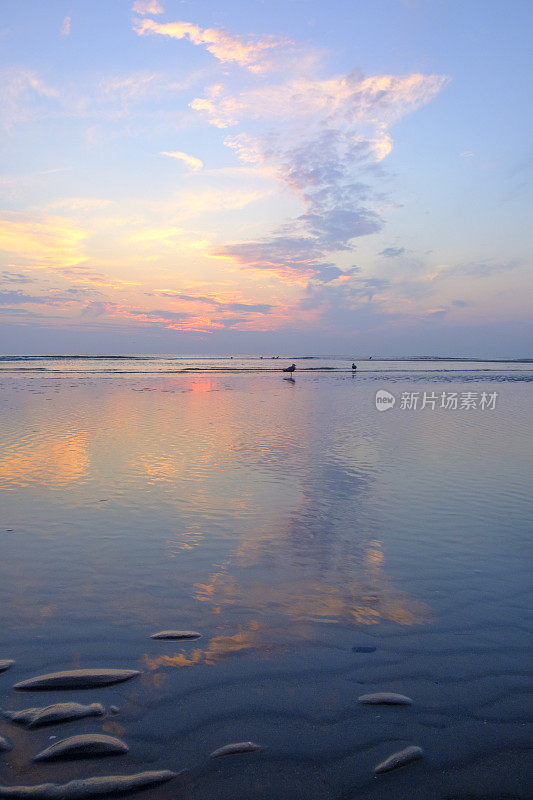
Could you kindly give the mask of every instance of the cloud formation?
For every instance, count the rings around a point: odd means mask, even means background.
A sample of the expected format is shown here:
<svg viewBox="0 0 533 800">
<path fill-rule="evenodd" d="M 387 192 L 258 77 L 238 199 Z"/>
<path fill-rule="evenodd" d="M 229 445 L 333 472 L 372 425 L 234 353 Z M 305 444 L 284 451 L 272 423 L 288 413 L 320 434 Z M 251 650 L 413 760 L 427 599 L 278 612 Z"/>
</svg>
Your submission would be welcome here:
<svg viewBox="0 0 533 800">
<path fill-rule="evenodd" d="M 194 303 L 206 304 L 212 308 L 224 311 L 229 311 L 252 312 L 262 314 L 269 314 L 274 308 L 272 304 L 258 303 L 251 304 L 240 301 L 224 301 L 212 296 L 200 295 L 194 295 L 178 292 L 163 290 L 157 292 L 148 294 L 156 294 L 157 296 L 171 298 L 176 300 Z"/>
<path fill-rule="evenodd" d="M 164 156 L 178 160 L 183 162 L 186 166 L 195 171 L 202 169 L 204 165 L 202 161 L 198 158 L 181 151 L 162 151 L 160 154 Z"/>
<path fill-rule="evenodd" d="M 140 15 L 144 15 L 151 14 L 157 15 L 163 13 L 164 9 L 157 0 L 136 0 L 133 5 L 132 10 L 136 13 Z"/>
<path fill-rule="evenodd" d="M 480 261 L 476 261 L 451 265 L 444 264 L 437 267 L 435 272 L 427 277 L 431 280 L 460 276 L 467 276 L 481 278 L 506 272 L 516 269 L 524 263 L 518 259 L 511 259 L 503 262 L 492 260 Z"/>
<path fill-rule="evenodd" d="M 196 98 L 191 104 L 191 108 L 206 114 L 212 125 L 221 128 L 240 127 L 241 131 L 227 137 L 225 141 L 245 163 L 275 168 L 278 180 L 303 202 L 303 213 L 269 236 L 250 242 L 237 242 L 214 250 L 213 256 L 233 258 L 241 267 L 271 271 L 288 280 L 331 280 L 330 254 L 351 249 L 355 238 L 378 232 L 383 224 L 369 184 L 380 163 L 393 148 L 389 129 L 401 117 L 430 101 L 445 83 L 445 78 L 437 75 L 379 76 L 365 77 L 356 72 L 325 80 L 301 75 L 283 83 L 269 84 L 263 81 L 257 86 L 235 93 L 220 84 L 210 87 L 203 98 Z M 251 133 L 259 123 L 268 126 L 266 133 Z"/>
<path fill-rule="evenodd" d="M 222 29 L 210 28 L 202 28 L 189 22 L 181 22 L 159 23 L 154 20 L 145 18 L 134 22 L 134 29 L 140 35 L 156 34 L 180 40 L 187 39 L 195 45 L 205 46 L 208 51 L 216 58 L 223 63 L 235 63 L 248 69 L 252 72 L 261 72 L 268 68 L 270 64 L 266 54 L 275 49 L 287 45 L 287 41 L 270 36 L 264 38 L 252 37 L 247 40 L 230 34 Z"/>
<path fill-rule="evenodd" d="M 205 300 L 209 308 L 194 308 L 190 311 L 178 309 L 147 309 L 114 302 L 91 300 L 84 307 L 82 313 L 88 317 L 105 318 L 127 322 L 131 321 L 168 330 L 199 333 L 207 333 L 219 330 L 245 329 L 258 330 L 269 327 L 260 322 L 261 318 L 270 313 L 271 306 L 260 304 L 250 304 L 238 302 L 218 302 L 212 298 L 188 297 L 179 293 L 163 292 L 159 295 L 182 300 L 186 298 L 192 302 L 199 301 L 200 307 Z M 226 312 L 237 312 L 241 316 L 231 316 Z"/>
<path fill-rule="evenodd" d="M 389 258 L 395 258 L 403 255 L 406 253 L 406 249 L 403 247 L 388 247 L 380 251 L 379 255 Z"/>
<path fill-rule="evenodd" d="M 22 263 L 30 262 L 32 266 L 58 268 L 76 265 L 84 261 L 86 257 L 83 251 L 83 245 L 87 234 L 74 223 L 63 217 L 24 214 L 19 212 L 0 212 L 0 252 L 9 253 Z"/>
<path fill-rule="evenodd" d="M 0 123 L 8 130 L 18 123 L 37 119 L 48 113 L 48 103 L 57 100 L 59 93 L 57 89 L 46 84 L 34 70 L 21 67 L 7 67 L 0 69 Z"/>
<path fill-rule="evenodd" d="M 290 128 L 302 120 L 315 128 L 342 129 L 357 141 L 361 139 L 372 145 L 378 161 L 389 153 L 392 146 L 387 129 L 402 117 L 430 101 L 448 81 L 444 76 L 415 73 L 406 76 L 382 75 L 365 77 L 355 70 L 347 74 L 327 79 L 300 75 L 271 85 L 262 81 L 254 87 L 248 87 L 239 92 L 233 92 L 220 83 L 209 87 L 203 110 L 211 113 L 211 121 L 219 127 L 229 127 L 243 118 L 284 121 Z"/>
<path fill-rule="evenodd" d="M 9 271 L 4 271 L 0 273 L 0 283 L 29 283 L 34 282 L 34 278 L 26 274 L 22 273 L 17 273 Z"/>
<path fill-rule="evenodd" d="M 55 293 L 51 293 L 47 295 L 29 295 L 23 292 L 16 290 L 0 290 L 0 305 L 6 306 L 13 305 L 29 305 L 52 306 L 58 305 L 62 306 L 74 302 L 74 298 L 67 296 L 60 292 Z"/>
<path fill-rule="evenodd" d="M 447 81 L 440 75 L 364 75 L 357 71 L 329 76 L 312 47 L 306 51 L 280 37 L 238 36 L 218 28 L 204 28 L 189 22 L 161 23 L 148 17 L 164 12 L 157 0 L 138 0 L 133 5 L 135 29 L 140 36 L 166 37 L 186 55 L 192 44 L 205 50 L 204 61 L 217 69 L 218 82 L 201 89 L 207 70 L 163 72 L 148 65 L 131 73 L 82 77 L 80 85 L 58 76 L 58 91 L 30 70 L 11 70 L 0 90 L 10 108 L 38 117 L 90 119 L 89 133 L 98 126 L 102 136 L 139 135 L 139 119 L 156 137 L 148 151 L 176 160 L 197 174 L 161 183 L 161 194 L 110 200 L 106 197 L 64 197 L 64 188 L 43 207 L 50 215 L 0 214 L 0 249 L 6 253 L 4 288 L 26 288 L 25 268 L 45 267 L 31 284 L 31 294 L 5 293 L 3 306 L 54 305 L 72 320 L 84 308 L 85 319 L 127 330 L 146 327 L 201 333 L 216 330 L 306 330 L 323 325 L 326 331 L 381 325 L 384 321 L 410 315 L 438 316 L 461 308 L 460 302 L 440 297 L 428 275 L 401 279 L 416 270 L 406 258 L 397 261 L 393 283 L 384 271 L 394 263 L 375 259 L 381 276 L 375 277 L 350 254 L 360 238 L 381 232 L 388 203 L 379 186 L 393 142 L 393 126 L 399 119 L 431 102 Z M 443 268 L 439 275 L 487 275 L 501 268 L 487 263 Z M 198 140 L 214 168 L 207 169 L 200 158 L 180 150 L 159 150 L 177 143 L 195 153 Z M 378 255 L 393 260 L 410 252 L 403 247 L 386 247 Z M 201 141 L 190 124 L 192 120 L 216 128 Z M 224 166 L 218 168 L 213 143 L 227 146 Z M 257 200 L 257 208 L 234 214 L 234 229 L 228 211 L 239 211 Z M 243 164 L 226 166 L 232 153 Z M 49 295 L 51 279 L 62 287 Z M 155 289 L 162 286 L 181 287 L 182 291 Z M 374 254 L 384 242 L 366 251 Z M 271 201 L 276 191 L 281 203 Z"/>
</svg>

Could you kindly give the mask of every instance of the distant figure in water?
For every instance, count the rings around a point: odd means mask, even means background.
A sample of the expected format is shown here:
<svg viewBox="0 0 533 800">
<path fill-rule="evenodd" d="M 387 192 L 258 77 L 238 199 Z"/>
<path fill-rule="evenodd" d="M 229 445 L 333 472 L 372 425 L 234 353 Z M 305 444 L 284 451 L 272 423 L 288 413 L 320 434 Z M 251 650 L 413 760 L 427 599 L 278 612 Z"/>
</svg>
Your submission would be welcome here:
<svg viewBox="0 0 533 800">
<path fill-rule="evenodd" d="M 354 373 L 357 369 L 357 367 L 355 363 L 352 363 L 352 367 L 351 368 Z"/>
<path fill-rule="evenodd" d="M 372 356 L 371 357 L 370 355 L 369 360 L 372 360 Z"/>
<path fill-rule="evenodd" d="M 296 365 L 293 363 L 292 365 L 288 367 L 283 369 L 283 372 L 294 373 L 295 369 L 296 369 Z"/>
</svg>

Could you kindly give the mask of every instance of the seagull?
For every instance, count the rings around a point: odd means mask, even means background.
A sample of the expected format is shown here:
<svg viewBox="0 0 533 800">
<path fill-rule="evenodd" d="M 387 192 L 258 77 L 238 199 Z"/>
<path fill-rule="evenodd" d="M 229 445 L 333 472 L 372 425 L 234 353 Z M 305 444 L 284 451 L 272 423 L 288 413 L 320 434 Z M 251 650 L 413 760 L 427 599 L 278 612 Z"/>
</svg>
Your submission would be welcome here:
<svg viewBox="0 0 533 800">
<path fill-rule="evenodd" d="M 282 370 L 283 372 L 294 373 L 295 369 L 296 369 L 296 365 L 293 363 L 292 365 Z"/>
<path fill-rule="evenodd" d="M 352 363 L 352 368 L 351 366 L 352 371 L 356 371 L 357 369 L 357 367 L 355 363 Z"/>
</svg>

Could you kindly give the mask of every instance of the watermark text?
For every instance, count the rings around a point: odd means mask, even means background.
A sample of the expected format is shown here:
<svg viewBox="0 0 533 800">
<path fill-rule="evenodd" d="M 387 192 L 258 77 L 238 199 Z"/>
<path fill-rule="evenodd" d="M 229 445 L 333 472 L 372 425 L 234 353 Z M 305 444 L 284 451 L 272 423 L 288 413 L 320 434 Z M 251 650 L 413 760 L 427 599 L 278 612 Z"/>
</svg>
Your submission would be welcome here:
<svg viewBox="0 0 533 800">
<path fill-rule="evenodd" d="M 411 391 L 401 392 L 398 405 L 399 409 L 408 411 L 429 410 L 433 411 L 438 410 L 451 411 L 456 410 L 475 411 L 473 410 L 488 411 L 495 410 L 498 396 L 498 392 L 472 391 L 459 392 Z M 384 411 L 394 408 L 397 399 L 391 392 L 381 389 L 376 392 L 375 403 L 377 410 Z"/>
</svg>

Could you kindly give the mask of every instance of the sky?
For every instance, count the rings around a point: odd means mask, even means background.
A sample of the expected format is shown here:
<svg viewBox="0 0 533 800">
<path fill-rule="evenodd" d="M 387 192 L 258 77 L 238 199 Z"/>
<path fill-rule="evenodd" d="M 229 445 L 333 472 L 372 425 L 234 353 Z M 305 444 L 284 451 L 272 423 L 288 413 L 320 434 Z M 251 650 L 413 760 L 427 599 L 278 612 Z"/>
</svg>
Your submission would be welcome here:
<svg viewBox="0 0 533 800">
<path fill-rule="evenodd" d="M 531 357 L 532 166 L 531 41 L 533 6 L 529 0 L 329 0 L 93 0 L 4 0 L 0 24 L 0 351 L 6 354 L 248 353 Z"/>
</svg>

